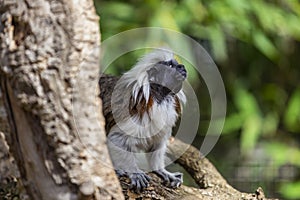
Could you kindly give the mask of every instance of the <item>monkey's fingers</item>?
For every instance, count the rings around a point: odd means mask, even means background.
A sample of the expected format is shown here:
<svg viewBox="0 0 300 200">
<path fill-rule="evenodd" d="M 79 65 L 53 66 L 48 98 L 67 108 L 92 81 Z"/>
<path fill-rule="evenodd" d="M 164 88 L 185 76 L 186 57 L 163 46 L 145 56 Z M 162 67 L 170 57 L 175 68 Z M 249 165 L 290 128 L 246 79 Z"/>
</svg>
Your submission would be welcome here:
<svg viewBox="0 0 300 200">
<path fill-rule="evenodd" d="M 181 180 L 182 183 L 183 181 L 183 174 L 180 172 L 174 172 L 173 175 L 177 178 Z"/>
<path fill-rule="evenodd" d="M 175 179 L 171 181 L 169 185 L 169 187 L 174 188 L 178 188 L 182 183 L 183 182 L 179 179 Z"/>
<path fill-rule="evenodd" d="M 135 193 L 139 193 L 143 191 L 149 185 L 150 177 L 144 173 L 142 172 L 138 172 L 140 173 L 133 173 L 129 175 L 130 181 L 131 179 L 130 190 L 131 190 L 135 192 Z"/>
<path fill-rule="evenodd" d="M 127 174 L 124 170 L 118 169 L 116 169 L 115 172 L 116 173 L 118 177 L 122 177 L 127 176 Z"/>
<path fill-rule="evenodd" d="M 182 173 L 179 172 L 171 173 L 165 170 L 159 170 L 155 171 L 156 174 L 160 176 L 163 180 L 164 181 L 163 184 L 167 186 L 172 188 L 176 188 L 180 186 L 181 185 L 183 181 L 183 177 Z"/>
<path fill-rule="evenodd" d="M 167 173 L 164 173 L 163 170 L 155 170 L 154 173 L 155 173 L 160 177 L 163 179 L 165 185 L 169 183 L 170 181 L 168 176 Z"/>
<path fill-rule="evenodd" d="M 180 186 L 182 184 L 183 180 L 183 174 L 179 172 L 174 172 L 176 173 L 171 173 L 169 177 L 170 181 L 170 185 L 168 185 L 172 188 L 176 188 Z"/>
</svg>

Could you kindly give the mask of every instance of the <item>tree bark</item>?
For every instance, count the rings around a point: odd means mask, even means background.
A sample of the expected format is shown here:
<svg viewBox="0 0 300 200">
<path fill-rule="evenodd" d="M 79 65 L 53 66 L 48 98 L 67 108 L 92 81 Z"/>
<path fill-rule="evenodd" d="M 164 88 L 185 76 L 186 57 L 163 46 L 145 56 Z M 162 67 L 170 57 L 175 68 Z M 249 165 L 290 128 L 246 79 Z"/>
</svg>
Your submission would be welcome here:
<svg viewBox="0 0 300 200">
<path fill-rule="evenodd" d="M 0 28 L 0 131 L 3 132 L 19 168 L 23 184 L 31 199 L 119 199 L 192 199 L 256 199 L 262 200 L 266 199 L 260 187 L 254 194 L 247 194 L 239 192 L 229 185 L 206 158 L 201 157 L 199 151 L 192 147 L 187 148 L 187 144 L 174 140 L 169 147 L 169 156 L 176 156 L 181 149 L 189 149 L 177 160 L 192 176 L 200 188 L 194 188 L 183 186 L 175 190 L 162 186 L 160 178 L 150 173 L 152 179 L 150 187 L 140 194 L 131 193 L 128 188 L 129 183 L 127 178 L 121 178 L 120 182 L 115 175 L 106 146 L 106 140 L 100 102 L 98 98 L 99 46 L 100 41 L 98 20 L 91 0 L 83 0 L 79 1 L 71 0 L 0 0 L 0 9 L 1 13 Z"/>
<path fill-rule="evenodd" d="M 56 1 L 46 0 L 6 0 L 0 2 L 1 17 L 0 32 L 0 71 L 2 96 L 9 125 L 10 131 L 4 130 L 7 140 L 20 169 L 21 175 L 25 188 L 32 199 L 86 199 L 90 198 L 101 199 L 122 199 L 121 189 L 113 170 L 105 143 L 105 133 L 102 121 L 100 100 L 96 98 L 99 69 L 99 47 L 100 39 L 98 21 L 94 8 L 92 0 L 60 0 Z"/>
</svg>

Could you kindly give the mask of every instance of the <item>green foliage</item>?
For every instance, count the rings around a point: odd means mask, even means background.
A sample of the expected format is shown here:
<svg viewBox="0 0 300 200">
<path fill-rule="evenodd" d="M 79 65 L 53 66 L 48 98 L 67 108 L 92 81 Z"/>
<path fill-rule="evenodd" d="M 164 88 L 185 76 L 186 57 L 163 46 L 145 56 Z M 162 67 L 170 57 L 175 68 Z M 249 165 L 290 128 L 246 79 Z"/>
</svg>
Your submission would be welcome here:
<svg viewBox="0 0 300 200">
<path fill-rule="evenodd" d="M 299 88 L 295 90 L 295 91 L 288 102 L 286 111 L 284 117 L 284 122 L 287 128 L 291 131 L 296 132 L 300 132 L 300 88 Z"/>
<path fill-rule="evenodd" d="M 284 184 L 280 189 L 281 193 L 285 195 L 283 195 L 286 199 L 290 199 L 295 200 L 300 199 L 300 180 L 299 182 L 289 183 Z"/>
<path fill-rule="evenodd" d="M 237 88 L 235 91 L 234 98 L 235 104 L 238 112 L 230 115 L 227 119 L 223 131 L 225 133 L 230 133 L 237 130 L 241 129 L 241 150 L 243 153 L 250 152 L 253 150 L 261 132 L 262 126 L 262 119 L 259 107 L 254 96 L 243 88 Z M 240 86 L 240 83 L 236 84 Z"/>
<path fill-rule="evenodd" d="M 232 37 L 250 44 L 254 46 L 267 57 L 274 61 L 278 60 L 279 55 L 280 41 L 287 38 L 291 38 L 300 39 L 300 28 L 299 24 L 300 18 L 300 3 L 294 0 L 280 1 L 272 1 L 254 0 L 250 1 L 244 0 L 213 0 L 201 1 L 195 0 L 179 1 L 171 0 L 167 1 L 149 0 L 140 2 L 135 0 L 125 1 L 106 1 L 94 0 L 101 18 L 101 26 L 103 39 L 124 30 L 144 26 L 156 26 L 168 28 L 175 30 L 181 31 L 195 37 L 210 39 L 212 43 L 213 51 L 216 58 L 222 60 L 226 59 L 227 53 L 227 48 L 226 41 L 228 37 Z"/>
<path fill-rule="evenodd" d="M 281 166 L 288 163 L 298 167 L 300 167 L 300 151 L 295 145 L 293 146 L 278 142 L 274 142 L 270 143 L 266 143 L 265 146 L 268 154 L 272 157 L 272 161 L 274 162 L 275 166 Z M 300 190 L 299 193 L 300 195 Z"/>
<path fill-rule="evenodd" d="M 289 164 L 295 166 L 300 167 L 300 150 L 295 145 L 293 146 L 278 142 L 274 142 L 270 143 L 264 144 L 268 153 L 272 159 L 274 163 L 274 166 L 282 166 L 286 164 Z M 286 182 L 282 184 L 281 185 L 279 191 L 284 195 L 282 196 L 286 199 L 300 199 L 300 181 L 295 181 L 297 182 Z"/>
<path fill-rule="evenodd" d="M 137 1 L 135 0 L 123 1 L 94 0 L 98 13 L 100 17 L 102 40 L 126 30 L 134 28 L 152 26 L 168 28 L 184 33 L 194 38 L 198 41 L 209 41 L 208 49 L 219 66 L 227 90 L 228 102 L 228 112 L 222 136 L 230 138 L 227 142 L 239 140 L 239 145 L 234 143 L 226 144 L 226 147 L 239 146 L 240 154 L 248 158 L 258 146 L 266 153 L 277 168 L 290 163 L 300 169 L 299 135 L 300 131 L 300 70 L 299 66 L 300 60 L 300 2 L 295 0 L 276 0 L 272 1 L 262 0 L 187 0 L 183 1 L 169 0 L 162 1 L 154 0 Z M 111 73 L 117 74 L 126 70 L 135 62 L 136 58 L 140 56 L 141 52 L 133 52 L 118 59 L 114 64 L 114 68 L 109 69 Z M 285 199 L 299 199 L 300 184 L 298 179 L 294 182 L 282 183 L 279 191 Z M 188 67 L 189 75 L 189 80 L 195 88 L 200 100 L 200 104 L 206 103 L 201 95 L 205 89 L 202 83 L 196 81 L 199 74 L 187 63 L 183 63 Z M 201 114 L 209 113 L 209 106 L 204 105 Z M 215 159 L 226 163 L 223 155 Z M 221 153 L 225 154 L 227 150 L 221 149 Z"/>
</svg>

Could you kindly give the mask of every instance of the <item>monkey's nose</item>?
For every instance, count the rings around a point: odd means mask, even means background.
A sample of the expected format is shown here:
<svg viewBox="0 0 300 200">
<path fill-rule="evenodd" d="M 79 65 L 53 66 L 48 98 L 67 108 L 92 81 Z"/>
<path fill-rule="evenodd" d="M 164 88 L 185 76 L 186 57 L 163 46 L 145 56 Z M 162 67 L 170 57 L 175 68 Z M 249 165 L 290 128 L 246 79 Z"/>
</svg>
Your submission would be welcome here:
<svg viewBox="0 0 300 200">
<path fill-rule="evenodd" d="M 184 66 L 185 65 L 179 64 L 176 66 L 176 71 L 180 73 L 183 77 L 185 79 L 187 76 L 187 72 Z"/>
</svg>

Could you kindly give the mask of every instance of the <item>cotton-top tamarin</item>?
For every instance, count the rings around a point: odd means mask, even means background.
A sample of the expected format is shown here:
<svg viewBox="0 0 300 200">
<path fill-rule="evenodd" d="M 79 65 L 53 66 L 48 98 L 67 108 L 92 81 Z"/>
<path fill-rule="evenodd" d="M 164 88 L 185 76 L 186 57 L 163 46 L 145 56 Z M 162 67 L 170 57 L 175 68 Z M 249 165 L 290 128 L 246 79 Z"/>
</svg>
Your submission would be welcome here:
<svg viewBox="0 0 300 200">
<path fill-rule="evenodd" d="M 164 157 L 167 146 L 167 142 L 171 135 L 172 129 L 181 113 L 182 107 L 186 100 L 186 98 L 182 90 L 182 85 L 187 76 L 187 72 L 184 65 L 178 63 L 171 51 L 162 49 L 157 49 L 141 58 L 132 69 L 120 77 L 111 76 L 102 74 L 99 82 L 101 92 L 100 94 L 103 104 L 103 111 L 106 121 L 106 129 L 108 136 L 108 146 L 111 158 L 118 176 L 128 176 L 131 181 L 130 189 L 138 193 L 148 186 L 150 179 L 148 175 L 139 168 L 137 155 L 142 152 L 145 152 L 150 169 L 161 177 L 166 185 L 172 188 L 180 187 L 182 180 L 182 174 L 178 172 L 174 173 L 168 172 L 164 167 Z"/>
</svg>

